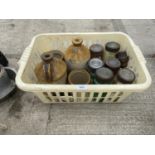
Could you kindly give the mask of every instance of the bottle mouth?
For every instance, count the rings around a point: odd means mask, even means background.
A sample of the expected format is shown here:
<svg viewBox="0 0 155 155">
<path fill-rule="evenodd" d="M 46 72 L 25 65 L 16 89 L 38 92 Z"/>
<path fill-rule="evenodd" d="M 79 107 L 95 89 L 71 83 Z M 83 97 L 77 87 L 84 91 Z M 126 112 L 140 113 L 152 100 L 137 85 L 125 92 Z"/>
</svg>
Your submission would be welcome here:
<svg viewBox="0 0 155 155">
<path fill-rule="evenodd" d="M 51 53 L 52 52 L 46 52 L 42 54 L 41 57 L 43 61 L 47 62 L 52 60 L 53 56 Z"/>
<path fill-rule="evenodd" d="M 74 38 L 72 41 L 73 44 L 76 45 L 81 45 L 83 41 L 82 38 L 76 37 L 78 38 Z"/>
</svg>

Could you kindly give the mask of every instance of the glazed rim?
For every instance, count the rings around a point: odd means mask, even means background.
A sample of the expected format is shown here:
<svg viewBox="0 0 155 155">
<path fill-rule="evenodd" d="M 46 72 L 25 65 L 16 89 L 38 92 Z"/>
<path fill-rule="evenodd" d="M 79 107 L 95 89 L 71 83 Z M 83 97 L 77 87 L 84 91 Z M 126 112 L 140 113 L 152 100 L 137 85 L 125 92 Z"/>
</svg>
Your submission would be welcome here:
<svg viewBox="0 0 155 155">
<path fill-rule="evenodd" d="M 82 38 L 78 37 L 77 38 L 73 38 L 72 41 L 72 42 L 74 45 L 78 45 L 82 44 L 83 41 Z"/>
<path fill-rule="evenodd" d="M 90 74 L 85 70 L 75 70 L 71 71 L 71 72 L 68 77 L 68 80 L 70 84 L 89 84 L 90 82 Z"/>
<path fill-rule="evenodd" d="M 46 61 L 51 61 L 53 57 L 53 54 L 50 52 L 46 52 L 42 54 L 41 57 L 43 61 L 48 62 Z"/>
</svg>

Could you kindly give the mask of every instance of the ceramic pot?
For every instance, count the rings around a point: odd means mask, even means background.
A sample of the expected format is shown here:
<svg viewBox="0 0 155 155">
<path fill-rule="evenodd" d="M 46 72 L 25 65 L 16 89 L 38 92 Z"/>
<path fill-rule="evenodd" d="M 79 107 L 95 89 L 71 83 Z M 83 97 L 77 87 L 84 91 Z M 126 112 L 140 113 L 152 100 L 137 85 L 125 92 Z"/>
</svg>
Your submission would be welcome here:
<svg viewBox="0 0 155 155">
<path fill-rule="evenodd" d="M 110 71 L 110 69 L 106 67 L 102 67 L 102 68 L 97 69 L 95 75 L 94 84 L 108 84 L 112 83 L 114 78 L 114 74 L 113 73 L 111 69 Z"/>
<path fill-rule="evenodd" d="M 85 70 L 81 69 L 83 70 L 75 70 L 71 71 L 68 77 L 68 80 L 69 84 L 90 84 L 91 78 L 90 79 L 90 74 Z"/>
<path fill-rule="evenodd" d="M 130 84 L 134 82 L 136 77 L 135 78 L 135 73 L 129 69 L 127 68 L 123 68 L 125 69 L 120 69 L 117 75 L 117 79 L 119 83 L 128 84 Z"/>
<path fill-rule="evenodd" d="M 105 60 L 106 60 L 110 59 L 115 58 L 116 53 L 119 52 L 120 48 L 120 44 L 116 42 L 113 41 L 111 42 L 106 43 L 105 48 Z"/>
<path fill-rule="evenodd" d="M 102 60 L 104 57 L 104 47 L 102 45 L 98 44 L 94 44 L 92 45 L 91 45 L 89 49 L 91 54 L 91 58 L 98 58 Z"/>
</svg>

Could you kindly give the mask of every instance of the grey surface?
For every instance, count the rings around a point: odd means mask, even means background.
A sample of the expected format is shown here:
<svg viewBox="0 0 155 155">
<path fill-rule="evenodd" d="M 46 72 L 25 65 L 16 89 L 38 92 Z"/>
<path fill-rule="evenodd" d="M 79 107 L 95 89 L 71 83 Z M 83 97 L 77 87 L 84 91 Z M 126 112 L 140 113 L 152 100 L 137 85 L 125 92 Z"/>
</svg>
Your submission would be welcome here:
<svg viewBox="0 0 155 155">
<path fill-rule="evenodd" d="M 10 61 L 10 66 L 17 68 L 17 62 L 21 55 L 24 49 L 30 42 L 33 36 L 39 33 L 52 32 L 90 32 L 99 31 L 103 32 L 108 31 L 122 31 L 128 33 L 141 48 L 146 58 L 148 67 L 153 80 L 152 86 L 145 92 L 132 95 L 121 104 L 81 104 L 54 104 L 50 105 L 41 103 L 33 94 L 19 91 L 9 99 L 0 103 L 0 134 L 155 134 L 155 83 L 154 79 L 155 75 L 155 42 L 154 44 L 155 36 L 155 24 L 154 20 L 0 20 L 0 48 L 8 57 Z"/>
</svg>

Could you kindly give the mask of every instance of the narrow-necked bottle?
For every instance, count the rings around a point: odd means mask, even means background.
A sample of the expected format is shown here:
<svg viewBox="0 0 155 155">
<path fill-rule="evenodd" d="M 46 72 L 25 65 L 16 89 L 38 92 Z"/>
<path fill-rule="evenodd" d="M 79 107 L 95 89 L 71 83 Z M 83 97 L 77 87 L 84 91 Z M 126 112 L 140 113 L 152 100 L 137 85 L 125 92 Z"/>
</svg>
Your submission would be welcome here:
<svg viewBox="0 0 155 155">
<path fill-rule="evenodd" d="M 34 71 L 35 71 L 36 76 L 38 79 L 38 83 L 43 83 L 60 84 L 64 84 L 66 83 L 67 73 L 67 67 L 66 63 L 62 60 L 61 52 L 57 52 L 54 50 L 55 51 L 46 52 L 41 55 L 42 62 L 39 63 L 36 67 Z"/>
<path fill-rule="evenodd" d="M 65 59 L 67 63 L 68 67 L 69 70 L 76 69 L 85 69 L 87 67 L 87 63 L 90 58 L 90 52 L 88 48 L 84 45 L 83 44 L 83 40 L 80 38 L 74 38 L 72 41 L 72 45 L 69 46 L 65 52 Z"/>
</svg>

